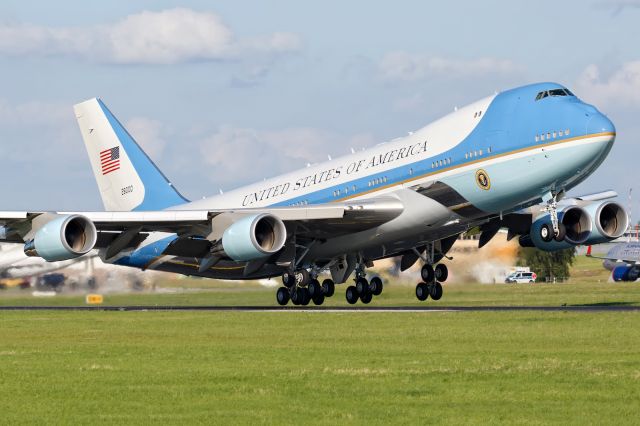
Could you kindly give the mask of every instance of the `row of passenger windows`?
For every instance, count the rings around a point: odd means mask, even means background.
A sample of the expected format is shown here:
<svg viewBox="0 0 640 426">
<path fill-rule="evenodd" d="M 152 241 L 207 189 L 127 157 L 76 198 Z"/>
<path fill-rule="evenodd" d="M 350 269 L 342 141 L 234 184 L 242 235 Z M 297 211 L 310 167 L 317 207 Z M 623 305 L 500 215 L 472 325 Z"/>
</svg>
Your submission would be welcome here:
<svg viewBox="0 0 640 426">
<path fill-rule="evenodd" d="M 355 184 L 351 186 L 351 190 L 349 186 L 347 186 L 342 189 L 337 189 L 333 191 L 333 196 L 336 197 L 340 196 L 342 194 L 347 194 L 351 191 L 354 192 L 357 190 L 357 186 Z"/>
<path fill-rule="evenodd" d="M 309 204 L 308 200 L 301 200 L 301 201 L 291 204 L 291 206 L 300 206 L 307 205 Z"/>
<path fill-rule="evenodd" d="M 451 164 L 451 158 L 445 158 L 445 159 L 432 162 L 431 166 L 432 170 L 433 168 L 442 167 L 442 166 Z"/>
<path fill-rule="evenodd" d="M 368 185 L 369 187 L 377 185 L 384 183 L 386 183 L 388 179 L 386 178 L 388 177 L 384 176 L 382 177 L 376 178 L 368 182 Z"/>
<path fill-rule="evenodd" d="M 480 150 L 476 150 L 465 153 L 465 159 L 475 158 L 476 157 L 481 156 L 484 154 L 483 149 L 478 149 Z M 487 150 L 487 154 L 492 153 L 492 147 L 488 147 Z"/>
<path fill-rule="evenodd" d="M 535 137 L 535 141 L 538 142 L 553 139 L 560 137 L 569 136 L 571 130 L 567 129 L 566 130 L 562 131 L 564 130 L 550 132 L 538 134 Z"/>
<path fill-rule="evenodd" d="M 544 91 L 538 93 L 535 99 L 537 101 L 544 98 L 551 96 L 551 97 L 564 96 L 575 96 L 572 92 L 565 88 L 561 88 L 563 89 L 555 89 Z"/>
</svg>

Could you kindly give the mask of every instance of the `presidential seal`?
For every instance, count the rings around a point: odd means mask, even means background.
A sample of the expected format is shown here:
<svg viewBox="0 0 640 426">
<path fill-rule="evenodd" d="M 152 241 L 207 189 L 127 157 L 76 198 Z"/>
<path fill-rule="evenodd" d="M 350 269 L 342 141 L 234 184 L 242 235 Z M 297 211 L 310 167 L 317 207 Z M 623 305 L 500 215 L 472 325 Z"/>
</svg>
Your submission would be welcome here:
<svg viewBox="0 0 640 426">
<path fill-rule="evenodd" d="M 487 173 L 487 172 L 482 169 L 478 169 L 475 176 L 476 178 L 476 182 L 479 187 L 484 190 L 489 190 L 491 186 L 490 178 L 489 177 Z"/>
</svg>

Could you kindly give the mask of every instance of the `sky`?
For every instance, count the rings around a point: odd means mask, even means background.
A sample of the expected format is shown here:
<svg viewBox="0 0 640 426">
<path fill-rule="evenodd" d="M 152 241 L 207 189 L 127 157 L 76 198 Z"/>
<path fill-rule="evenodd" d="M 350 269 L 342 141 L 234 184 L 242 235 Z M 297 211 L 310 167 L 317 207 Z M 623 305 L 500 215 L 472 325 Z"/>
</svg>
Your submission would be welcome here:
<svg viewBox="0 0 640 426">
<path fill-rule="evenodd" d="M 51 2 L 6 0 L 0 3 L 0 210 L 99 210 L 103 208 L 71 106 L 91 97 L 100 97 L 186 198 L 197 199 L 350 152 L 402 136 L 466 104 L 499 91 L 534 82 L 552 81 L 567 85 L 577 95 L 606 113 L 616 125 L 618 136 L 610 155 L 597 171 L 569 194 L 578 195 L 614 189 L 626 206 L 632 189 L 632 219 L 640 220 L 639 154 L 640 124 L 640 0 L 430 2 L 397 0 L 393 2 L 272 0 L 268 2 L 204 1 Z"/>
</svg>

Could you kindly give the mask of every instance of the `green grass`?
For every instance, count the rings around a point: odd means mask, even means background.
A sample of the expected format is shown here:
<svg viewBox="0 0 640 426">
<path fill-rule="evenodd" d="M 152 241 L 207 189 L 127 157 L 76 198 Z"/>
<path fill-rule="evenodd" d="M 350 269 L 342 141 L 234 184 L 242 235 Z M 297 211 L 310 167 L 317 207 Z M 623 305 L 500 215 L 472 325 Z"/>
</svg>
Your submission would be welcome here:
<svg viewBox="0 0 640 426">
<path fill-rule="evenodd" d="M 543 313 L 539 312 L 479 313 L 270 313 L 190 312 L 2 312 L 0 332 L 0 408 L 2 423 L 152 423 L 253 423 L 393 424 L 506 422 L 511 423 L 634 424 L 640 416 L 640 313 Z"/>
<path fill-rule="evenodd" d="M 0 423 L 94 424 L 151 423 L 252 424 L 311 423 L 334 424 L 516 423 L 523 424 L 636 424 L 640 414 L 640 312 L 432 312 L 428 313 L 204 312 L 1 311 L 0 316 Z M 388 285 L 371 306 L 522 305 L 547 306 L 609 304 L 640 305 L 639 283 L 606 283 L 608 275 L 594 259 L 578 258 L 571 282 L 562 284 L 509 285 L 447 284 L 442 301 L 417 302 L 410 283 Z M 177 293 L 139 293 L 106 295 L 106 305 L 275 305 L 274 291 L 254 284 L 221 283 L 195 279 L 158 283 L 163 288 L 182 286 L 187 290 Z M 36 298 L 17 291 L 2 292 L 1 305 L 84 305 L 83 295 L 59 295 L 52 298 Z M 347 306 L 342 285 L 327 305 Z"/>
</svg>

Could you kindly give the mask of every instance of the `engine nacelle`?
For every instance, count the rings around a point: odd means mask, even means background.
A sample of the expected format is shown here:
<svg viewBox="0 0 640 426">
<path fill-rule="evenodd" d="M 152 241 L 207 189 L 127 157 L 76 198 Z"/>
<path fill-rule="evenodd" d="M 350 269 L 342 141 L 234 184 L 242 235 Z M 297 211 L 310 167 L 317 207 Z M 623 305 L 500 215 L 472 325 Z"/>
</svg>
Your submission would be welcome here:
<svg viewBox="0 0 640 426">
<path fill-rule="evenodd" d="M 536 247 L 542 250 L 549 251 L 554 251 L 569 248 L 580 244 L 584 244 L 589 238 L 592 232 L 592 221 L 590 215 L 583 208 L 575 206 L 570 206 L 558 211 L 558 217 L 559 223 L 563 224 L 566 230 L 566 234 L 563 241 L 557 241 L 553 240 L 548 242 L 543 239 L 541 235 L 541 231 L 544 225 L 551 226 L 551 219 L 549 214 L 544 215 L 536 219 L 531 227 L 529 235 L 525 235 L 520 238 L 520 244 L 525 247 Z"/>
<path fill-rule="evenodd" d="M 24 251 L 27 256 L 33 256 L 40 257 L 48 261 L 57 261 L 73 259 L 83 255 L 90 251 L 95 246 L 97 238 L 97 232 L 94 224 L 86 217 L 79 215 L 65 215 L 56 217 L 37 230 L 33 239 L 27 242 L 24 247 Z"/>
<path fill-rule="evenodd" d="M 607 242 L 613 240 L 622 236 L 628 227 L 629 223 L 629 216 L 625 208 L 617 202 L 608 201 L 603 203 L 590 205 L 585 208 L 592 218 L 593 224 L 593 230 L 590 237 L 583 243 L 592 245 Z"/>
<path fill-rule="evenodd" d="M 640 274 L 640 267 L 631 265 L 621 265 L 614 268 L 612 272 L 612 277 L 614 281 L 635 281 L 639 278 Z"/>
<path fill-rule="evenodd" d="M 287 235 L 286 228 L 282 220 L 277 217 L 266 213 L 245 217 L 235 222 L 224 231 L 222 238 L 222 245 L 224 252 L 227 256 L 235 261 L 247 261 L 259 259 L 269 256 L 279 251 L 285 244 Z"/>
</svg>

